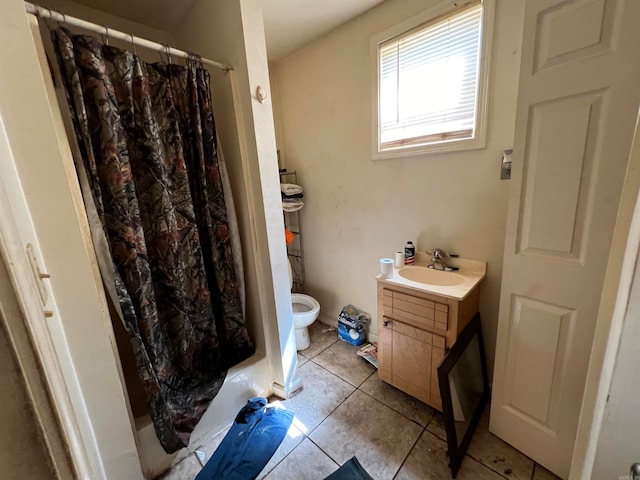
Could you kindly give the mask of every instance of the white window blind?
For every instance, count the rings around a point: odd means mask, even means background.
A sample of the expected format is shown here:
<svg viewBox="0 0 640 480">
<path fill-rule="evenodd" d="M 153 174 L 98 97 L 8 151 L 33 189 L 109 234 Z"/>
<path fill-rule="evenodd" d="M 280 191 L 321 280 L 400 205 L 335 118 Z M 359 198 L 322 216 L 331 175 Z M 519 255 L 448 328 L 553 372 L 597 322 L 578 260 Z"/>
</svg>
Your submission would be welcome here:
<svg viewBox="0 0 640 480">
<path fill-rule="evenodd" d="M 457 140 L 474 138 L 477 111 L 482 19 L 482 6 L 478 4 L 461 10 L 385 42 L 379 45 L 379 120 L 380 150 L 387 150 Z"/>
</svg>

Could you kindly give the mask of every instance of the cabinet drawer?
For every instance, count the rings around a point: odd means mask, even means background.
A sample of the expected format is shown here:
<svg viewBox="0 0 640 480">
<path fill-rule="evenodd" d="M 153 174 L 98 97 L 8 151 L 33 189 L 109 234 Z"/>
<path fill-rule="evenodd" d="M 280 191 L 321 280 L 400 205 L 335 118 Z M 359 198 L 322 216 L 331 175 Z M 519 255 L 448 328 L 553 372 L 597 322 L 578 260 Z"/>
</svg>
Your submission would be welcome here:
<svg viewBox="0 0 640 480">
<path fill-rule="evenodd" d="M 417 305 L 425 307 L 433 310 L 435 307 L 435 302 L 425 299 L 395 291 L 392 291 L 392 295 L 394 300 L 398 300 L 411 303 Z"/>
<path fill-rule="evenodd" d="M 385 316 L 389 316 L 403 321 L 408 324 L 418 328 L 423 328 L 436 329 L 446 331 L 448 328 L 448 305 L 394 291 L 387 289 L 383 289 L 383 312 Z"/>
</svg>

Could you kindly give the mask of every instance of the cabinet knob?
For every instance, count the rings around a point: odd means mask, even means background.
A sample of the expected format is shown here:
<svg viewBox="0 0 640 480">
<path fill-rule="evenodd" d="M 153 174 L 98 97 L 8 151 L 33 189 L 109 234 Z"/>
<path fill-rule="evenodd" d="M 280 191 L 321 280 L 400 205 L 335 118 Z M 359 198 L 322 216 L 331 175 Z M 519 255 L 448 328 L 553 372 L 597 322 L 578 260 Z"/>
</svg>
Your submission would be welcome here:
<svg viewBox="0 0 640 480">
<path fill-rule="evenodd" d="M 389 325 L 390 321 L 386 320 L 383 321 L 383 326 L 387 327 Z"/>
</svg>

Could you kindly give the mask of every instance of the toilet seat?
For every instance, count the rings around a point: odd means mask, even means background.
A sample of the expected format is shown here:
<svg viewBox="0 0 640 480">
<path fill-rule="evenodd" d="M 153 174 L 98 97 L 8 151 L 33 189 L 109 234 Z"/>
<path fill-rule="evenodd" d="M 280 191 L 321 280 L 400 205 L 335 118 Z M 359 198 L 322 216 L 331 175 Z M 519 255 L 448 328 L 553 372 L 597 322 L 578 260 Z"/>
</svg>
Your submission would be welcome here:
<svg viewBox="0 0 640 480">
<path fill-rule="evenodd" d="M 293 310 L 294 327 L 297 328 L 307 327 L 318 317 L 320 306 L 318 301 L 312 297 L 308 295 L 297 293 L 291 293 L 292 305 L 298 304 L 307 307 L 306 311 L 296 311 L 295 306 Z"/>
<path fill-rule="evenodd" d="M 310 340 L 308 328 L 318 317 L 320 309 L 319 302 L 311 296 L 299 293 L 292 293 L 291 296 L 296 345 L 298 351 L 308 348 L 310 344 Z M 288 261 L 288 266 L 290 285 L 290 289 L 293 285 L 293 281 L 292 270 L 290 261 Z"/>
</svg>

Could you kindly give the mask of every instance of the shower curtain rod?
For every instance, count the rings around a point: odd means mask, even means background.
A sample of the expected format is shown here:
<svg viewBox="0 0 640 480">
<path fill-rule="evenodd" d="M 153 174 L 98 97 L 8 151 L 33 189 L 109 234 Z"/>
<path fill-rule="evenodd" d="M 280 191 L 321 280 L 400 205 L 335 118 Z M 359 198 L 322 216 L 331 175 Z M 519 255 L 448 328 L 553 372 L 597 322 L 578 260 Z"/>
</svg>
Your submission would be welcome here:
<svg viewBox="0 0 640 480">
<path fill-rule="evenodd" d="M 104 34 L 108 39 L 113 38 L 119 39 L 149 49 L 165 52 L 169 58 L 172 56 L 183 58 L 189 58 L 192 54 L 172 47 L 109 28 L 104 25 L 100 25 L 77 18 L 43 7 L 24 1 L 27 13 L 43 18 L 50 18 L 56 21 L 88 30 Z M 199 57 L 199 60 L 204 64 L 218 68 L 225 71 L 233 70 L 233 67 L 210 59 Z"/>
</svg>

